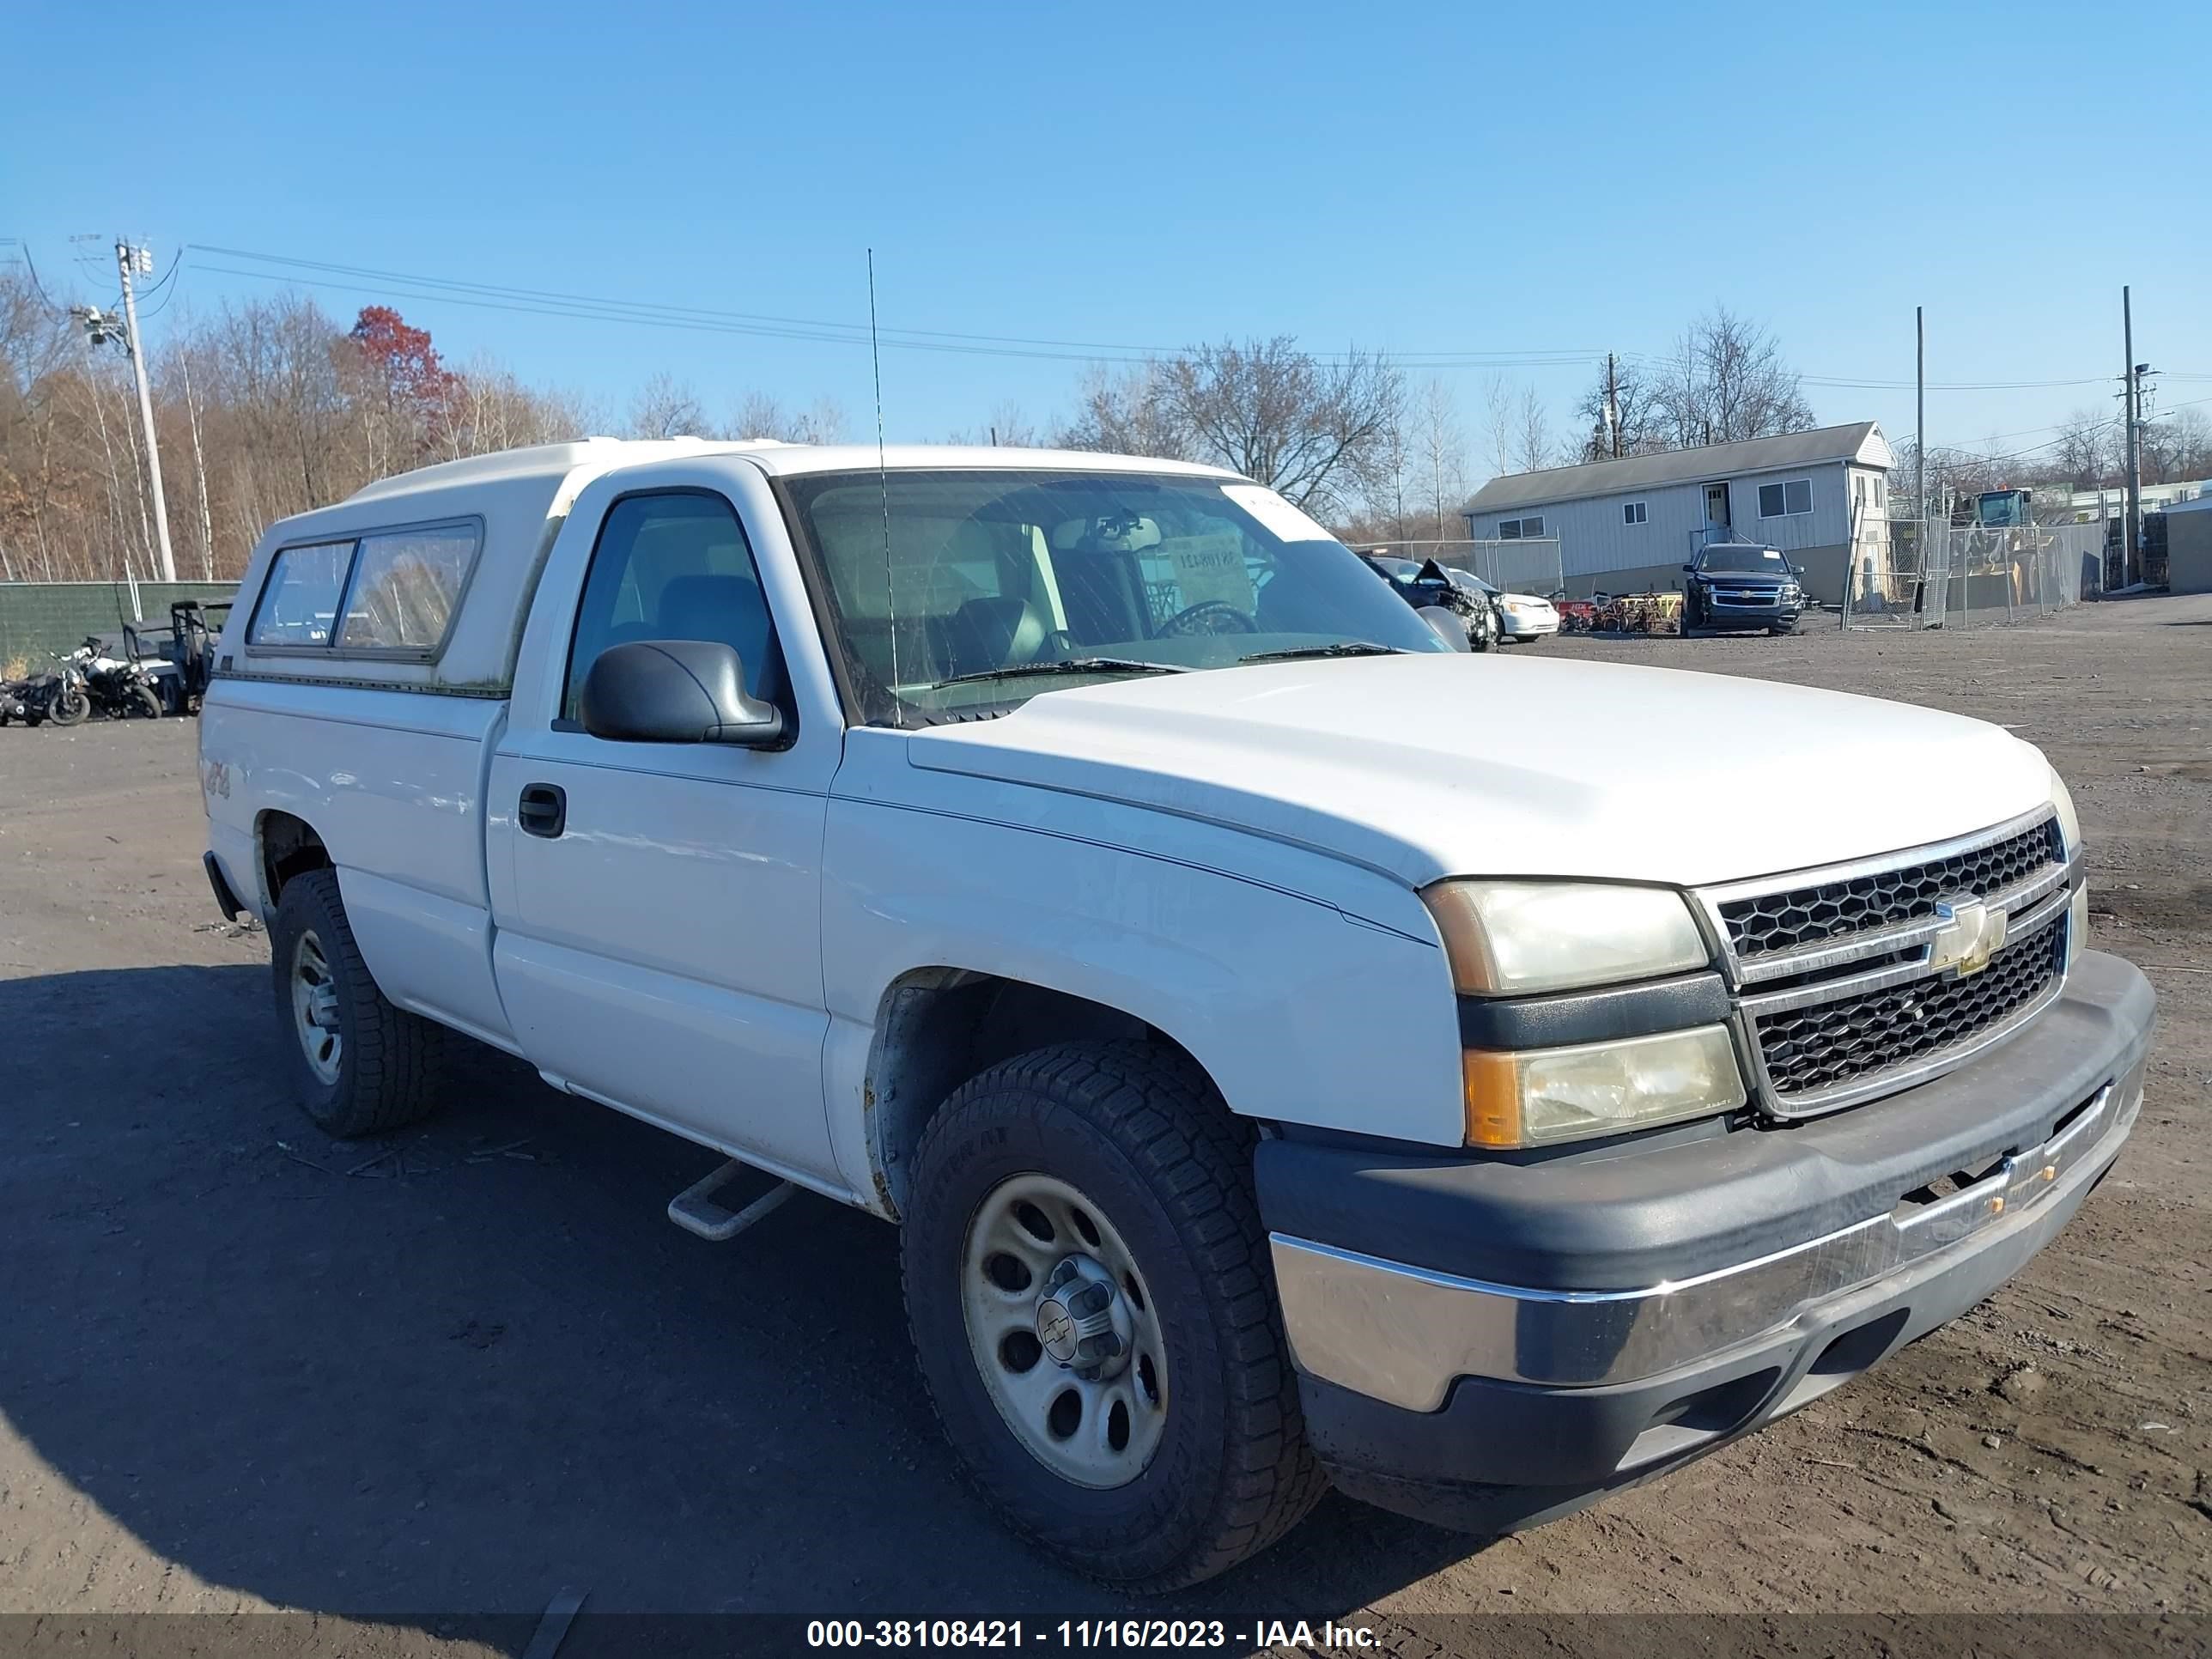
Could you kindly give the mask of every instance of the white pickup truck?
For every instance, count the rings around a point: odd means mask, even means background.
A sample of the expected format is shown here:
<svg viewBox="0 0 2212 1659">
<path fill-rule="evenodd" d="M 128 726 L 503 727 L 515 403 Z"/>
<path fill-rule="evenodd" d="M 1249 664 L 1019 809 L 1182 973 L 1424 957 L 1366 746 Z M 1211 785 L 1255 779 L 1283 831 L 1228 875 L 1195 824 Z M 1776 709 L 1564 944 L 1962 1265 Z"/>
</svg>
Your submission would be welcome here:
<svg viewBox="0 0 2212 1659">
<path fill-rule="evenodd" d="M 449 1032 L 523 1055 L 553 1086 L 639 1116 L 729 1159 L 670 1209 L 708 1237 L 738 1232 L 790 1188 L 725 1205 L 726 1181 L 790 1182 L 898 1223 L 917 1362 L 951 1442 L 987 1499 L 1041 1547 L 1110 1583 L 1158 1589 L 1221 1571 L 1284 1534 L 1329 1482 L 1367 1501 L 1470 1529 L 1518 1527 L 1673 1468 L 1802 1406 L 1983 1299 L 2056 1233 L 2112 1164 L 2139 1113 L 2154 998 L 2135 968 L 2086 949 L 2081 836 L 2065 788 L 2036 749 L 1993 726 L 1915 707 L 1650 668 L 1455 653 L 1322 528 L 1269 491 L 1216 469 L 1091 454 L 592 441 L 428 467 L 272 527 L 253 553 L 206 697 L 201 757 L 216 902 L 267 924 L 281 1041 L 308 1115 L 333 1135 L 386 1133 L 433 1109 Z M 1798 790 L 1733 740 L 1747 694 L 1820 769 Z"/>
</svg>

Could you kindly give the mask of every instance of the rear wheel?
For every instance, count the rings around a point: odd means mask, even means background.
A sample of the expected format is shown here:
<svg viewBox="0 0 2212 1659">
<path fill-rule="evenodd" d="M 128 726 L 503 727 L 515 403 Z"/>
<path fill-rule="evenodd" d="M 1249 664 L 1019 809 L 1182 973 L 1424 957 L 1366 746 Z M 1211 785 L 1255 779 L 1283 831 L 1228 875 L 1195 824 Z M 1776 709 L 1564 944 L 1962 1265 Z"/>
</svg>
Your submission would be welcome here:
<svg viewBox="0 0 2212 1659">
<path fill-rule="evenodd" d="M 379 990 L 356 945 L 334 871 L 321 868 L 295 876 L 283 887 L 270 931 L 275 999 L 278 1018 L 286 1032 L 302 1107 L 317 1126 L 333 1136 L 349 1138 L 388 1132 L 420 1120 L 435 1109 L 449 1033 L 443 1027 L 393 1006 Z"/>
<path fill-rule="evenodd" d="M 1212 1577 L 1267 1547 L 1305 1514 L 1324 1488 L 1307 1447 L 1249 1176 L 1250 1140 L 1187 1058 L 1146 1044 L 1069 1044 L 1016 1056 L 965 1084 L 937 1114 L 917 1151 L 902 1254 L 907 1309 L 926 1383 L 945 1434 L 981 1494 L 1017 1530 L 1073 1568 L 1128 1589 L 1167 1590 Z"/>
</svg>

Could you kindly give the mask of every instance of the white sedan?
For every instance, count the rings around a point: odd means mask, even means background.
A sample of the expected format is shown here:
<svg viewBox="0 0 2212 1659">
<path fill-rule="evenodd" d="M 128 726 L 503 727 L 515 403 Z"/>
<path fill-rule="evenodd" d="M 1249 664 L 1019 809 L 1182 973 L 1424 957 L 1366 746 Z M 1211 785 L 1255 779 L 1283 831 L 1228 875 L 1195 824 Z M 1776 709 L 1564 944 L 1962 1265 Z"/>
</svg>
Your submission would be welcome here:
<svg viewBox="0 0 2212 1659">
<path fill-rule="evenodd" d="M 1490 595 L 1497 622 L 1499 643 L 1524 643 L 1558 634 L 1561 622 L 1556 608 L 1547 600 L 1536 595 L 1501 591 L 1477 579 L 1468 578 Z"/>
</svg>

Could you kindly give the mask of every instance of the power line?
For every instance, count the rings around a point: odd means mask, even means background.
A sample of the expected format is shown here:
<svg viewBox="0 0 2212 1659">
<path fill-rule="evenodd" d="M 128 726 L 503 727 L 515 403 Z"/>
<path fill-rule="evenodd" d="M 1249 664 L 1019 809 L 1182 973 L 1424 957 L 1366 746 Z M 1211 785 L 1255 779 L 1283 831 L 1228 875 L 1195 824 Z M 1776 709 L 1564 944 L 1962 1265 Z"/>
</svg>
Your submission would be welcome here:
<svg viewBox="0 0 2212 1659">
<path fill-rule="evenodd" d="M 200 244 L 199 252 L 273 269 L 250 269 L 231 264 L 201 264 L 210 272 L 257 280 L 283 281 L 329 291 L 530 315 L 859 347 L 869 343 L 865 324 L 611 297 L 479 282 Z M 1133 343 L 905 328 L 882 331 L 883 347 L 965 356 L 1141 365 L 1188 348 Z M 1516 349 L 1424 349 L 1383 353 L 1395 366 L 1409 369 L 1531 369 L 1579 367 L 1602 362 L 1605 353 L 1578 348 L 1525 348 Z M 2102 385 L 2109 376 L 1928 383 L 1927 391 L 1949 392 L 2038 390 Z M 1886 391 L 1912 389 L 1914 381 L 1802 373 L 1801 384 L 1826 389 Z M 1654 366 L 1672 361 L 1658 353 L 1629 351 L 1620 356 Z M 174 278 L 185 256 L 181 247 L 167 274 L 147 296 L 150 299 Z M 1351 360 L 1348 355 L 1322 354 L 1319 361 L 1338 366 Z M 2176 381 L 2212 378 L 2176 371 Z"/>
<path fill-rule="evenodd" d="M 171 285 L 178 275 L 184 261 L 185 249 L 180 246 L 173 257 L 170 266 L 165 275 L 139 296 L 142 302 L 141 319 L 155 314 L 166 307 L 174 296 L 173 292 L 162 298 L 157 305 L 144 307 L 143 301 L 152 299 Z"/>
<path fill-rule="evenodd" d="M 866 343 L 865 324 L 623 299 L 441 277 L 203 245 L 199 251 L 220 257 L 352 278 L 408 283 L 416 289 L 447 291 L 406 296 L 434 300 L 465 295 L 490 308 L 507 308 L 511 303 L 548 308 L 537 314 L 585 314 L 601 320 L 636 320 L 811 340 Z M 1096 360 L 1103 354 L 1117 360 L 1140 362 L 1172 354 L 1186 348 L 1134 343 L 1010 336 L 912 328 L 883 329 L 883 343 L 933 349 L 974 349 L 977 354 Z M 1393 357 L 1411 366 L 1523 368 L 1571 366 L 1601 359 L 1603 353 L 1591 349 L 1532 348 L 1512 350 L 1424 351 Z M 229 274 L 271 278 L 276 273 L 210 266 Z M 304 285 L 344 288 L 343 284 L 294 276 Z M 984 347 L 1019 348 L 1001 352 L 983 351 Z"/>
</svg>

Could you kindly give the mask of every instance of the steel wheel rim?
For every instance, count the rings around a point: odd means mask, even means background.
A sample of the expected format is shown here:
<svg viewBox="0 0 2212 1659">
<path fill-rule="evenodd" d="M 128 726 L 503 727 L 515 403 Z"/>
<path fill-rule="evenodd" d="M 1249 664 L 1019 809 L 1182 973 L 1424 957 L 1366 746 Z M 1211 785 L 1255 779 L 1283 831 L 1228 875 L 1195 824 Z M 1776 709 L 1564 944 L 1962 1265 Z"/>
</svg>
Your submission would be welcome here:
<svg viewBox="0 0 2212 1659">
<path fill-rule="evenodd" d="M 317 934 L 312 929 L 302 933 L 293 948 L 290 977 L 290 990 L 297 1036 L 310 1069 L 325 1085 L 336 1084 L 341 1073 L 343 1040 L 338 1025 L 337 991 L 333 976 Z"/>
<path fill-rule="evenodd" d="M 1073 1485 L 1097 1491 L 1123 1487 L 1140 1476 L 1163 1443 L 1170 1401 L 1168 1363 L 1156 1308 L 1147 1282 L 1120 1233 L 1097 1206 L 1063 1180 L 1029 1172 L 1007 1178 L 984 1197 L 969 1221 L 961 1264 L 962 1305 L 972 1360 L 994 1407 L 1015 1438 L 1042 1465 Z"/>
</svg>

